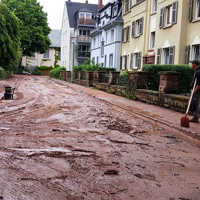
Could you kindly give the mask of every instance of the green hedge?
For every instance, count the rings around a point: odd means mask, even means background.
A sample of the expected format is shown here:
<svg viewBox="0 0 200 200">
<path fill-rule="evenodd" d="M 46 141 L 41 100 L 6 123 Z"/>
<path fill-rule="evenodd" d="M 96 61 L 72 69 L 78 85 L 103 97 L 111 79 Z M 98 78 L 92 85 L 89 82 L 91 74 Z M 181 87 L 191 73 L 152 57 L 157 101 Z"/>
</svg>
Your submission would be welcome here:
<svg viewBox="0 0 200 200">
<path fill-rule="evenodd" d="M 150 90 L 154 90 L 158 91 L 159 87 L 159 81 L 160 79 L 159 72 L 166 71 L 175 71 L 180 73 L 179 80 L 179 87 L 177 93 L 185 93 L 190 91 L 191 87 L 191 83 L 193 76 L 194 72 L 192 68 L 188 65 L 162 65 L 152 64 L 148 64 L 143 66 L 142 71 L 148 72 L 148 87 Z"/>
<path fill-rule="evenodd" d="M 66 70 L 66 68 L 64 67 L 58 67 L 56 68 L 52 70 L 51 69 L 50 76 L 50 77 L 59 79 L 60 77 L 60 71 Z"/>
<path fill-rule="evenodd" d="M 6 70 L 5 72 L 4 68 L 0 67 L 0 79 L 4 79 L 6 76 Z"/>
<path fill-rule="evenodd" d="M 40 70 L 39 70 L 37 66 L 31 73 L 33 75 L 41 75 L 42 74 Z"/>
<path fill-rule="evenodd" d="M 40 70 L 50 70 L 54 69 L 50 66 L 41 66 L 37 68 Z"/>
<path fill-rule="evenodd" d="M 73 71 L 103 71 L 107 73 L 109 73 L 111 71 L 116 71 L 116 69 L 114 68 L 110 68 L 102 67 L 98 65 L 88 64 L 83 64 L 81 65 L 75 66 L 73 67 Z"/>
</svg>

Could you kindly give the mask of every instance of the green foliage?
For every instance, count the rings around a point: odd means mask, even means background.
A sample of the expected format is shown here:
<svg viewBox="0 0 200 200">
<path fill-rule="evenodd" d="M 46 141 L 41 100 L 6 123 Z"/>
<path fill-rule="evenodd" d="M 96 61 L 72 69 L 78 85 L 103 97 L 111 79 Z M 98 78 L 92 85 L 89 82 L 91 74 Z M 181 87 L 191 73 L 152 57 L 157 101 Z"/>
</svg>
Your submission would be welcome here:
<svg viewBox="0 0 200 200">
<path fill-rule="evenodd" d="M 41 9 L 43 9 L 37 1 L 38 0 L 2 0 L 3 3 L 6 4 L 9 9 L 20 19 L 21 23 L 20 29 L 21 31 L 21 44 L 22 54 L 27 56 L 31 56 L 32 53 L 37 52 L 44 53 L 49 48 L 50 42 L 48 35 L 50 32 L 50 28 L 48 27 L 47 18 L 47 14 Z"/>
<path fill-rule="evenodd" d="M 14 74 L 23 74 L 24 68 L 23 66 L 17 66 L 14 71 Z"/>
<path fill-rule="evenodd" d="M 40 70 L 52 70 L 52 67 L 50 66 L 41 66 L 37 68 Z"/>
<path fill-rule="evenodd" d="M 3 69 L 5 68 L 0 67 L 0 80 L 5 78 L 6 74 L 5 70 Z"/>
<path fill-rule="evenodd" d="M 31 73 L 33 75 L 41 75 L 41 73 L 39 69 L 38 68 L 37 66 Z"/>
<path fill-rule="evenodd" d="M 150 64 L 148 65 L 144 65 L 142 69 L 142 71 L 148 72 L 149 73 L 148 78 L 148 85 L 149 89 L 154 90 L 158 90 L 159 86 L 159 82 L 160 78 L 159 72 L 168 71 L 175 71 L 180 73 L 179 80 L 179 88 L 177 92 L 180 93 L 185 93 L 189 91 L 190 91 L 190 86 L 193 76 L 194 71 L 193 70 L 189 65 L 156 65 Z"/>
<path fill-rule="evenodd" d="M 56 68 L 52 70 L 51 69 L 50 76 L 50 77 L 59 79 L 60 77 L 60 71 L 66 70 L 66 68 L 64 67 L 58 67 Z"/>
<path fill-rule="evenodd" d="M 120 77 L 119 81 L 120 85 L 125 86 L 127 84 L 128 78 L 128 73 L 126 71 L 122 71 L 121 73 L 120 71 Z"/>
<path fill-rule="evenodd" d="M 2 66 L 5 70 L 10 71 L 14 69 L 14 68 L 18 63 L 19 57 L 20 37 L 20 27 L 19 29 L 20 22 L 16 16 L 2 3 L 0 1 L 0 66 Z"/>
<path fill-rule="evenodd" d="M 100 65 L 96 64 L 91 64 L 93 63 L 89 60 L 86 60 L 84 64 L 76 66 L 73 67 L 73 71 L 103 71 L 107 73 L 116 71 L 116 70 L 115 68 L 111 68 L 101 67 Z"/>
</svg>

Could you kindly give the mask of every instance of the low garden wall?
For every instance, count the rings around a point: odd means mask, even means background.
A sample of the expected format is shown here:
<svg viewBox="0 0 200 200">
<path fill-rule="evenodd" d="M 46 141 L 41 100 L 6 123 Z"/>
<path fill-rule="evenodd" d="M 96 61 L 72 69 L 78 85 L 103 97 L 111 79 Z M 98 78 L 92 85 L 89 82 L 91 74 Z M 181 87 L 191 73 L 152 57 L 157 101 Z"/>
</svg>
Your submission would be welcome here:
<svg viewBox="0 0 200 200">
<path fill-rule="evenodd" d="M 157 105 L 181 112 L 185 112 L 186 108 L 188 104 L 189 97 L 181 95 L 166 93 L 169 91 L 176 91 L 178 86 L 177 82 L 179 74 L 170 72 L 169 73 L 165 72 L 160 74 L 160 84 L 159 91 L 147 90 L 147 73 L 141 72 L 132 72 L 128 74 L 128 78 L 127 83 L 124 87 L 119 84 L 119 78 L 120 72 L 110 72 L 109 76 L 103 72 L 92 72 L 74 71 L 73 74 L 73 81 L 74 83 L 89 87 L 94 87 L 100 90 L 113 94 L 121 96 L 151 104 Z M 64 71 L 60 75 L 63 80 L 67 80 L 66 75 L 63 75 Z M 68 71 L 64 73 L 69 73 Z"/>
</svg>

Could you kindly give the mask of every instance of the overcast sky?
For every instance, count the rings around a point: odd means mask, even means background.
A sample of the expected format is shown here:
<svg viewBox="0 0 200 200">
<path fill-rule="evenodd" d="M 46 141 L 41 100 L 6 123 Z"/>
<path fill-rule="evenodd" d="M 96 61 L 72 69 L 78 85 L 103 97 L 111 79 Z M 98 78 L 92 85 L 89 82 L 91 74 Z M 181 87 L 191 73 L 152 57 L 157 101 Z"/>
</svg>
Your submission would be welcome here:
<svg viewBox="0 0 200 200">
<path fill-rule="evenodd" d="M 43 9 L 48 15 L 48 22 L 51 29 L 61 29 L 62 17 L 63 13 L 64 3 L 66 0 L 37 0 L 44 9 Z M 89 0 L 89 3 L 96 4 L 98 3 L 98 0 Z M 86 1 L 84 0 L 71 0 L 71 2 L 80 2 L 84 3 Z M 105 4 L 109 1 L 107 0 L 103 0 L 103 3 Z"/>
</svg>

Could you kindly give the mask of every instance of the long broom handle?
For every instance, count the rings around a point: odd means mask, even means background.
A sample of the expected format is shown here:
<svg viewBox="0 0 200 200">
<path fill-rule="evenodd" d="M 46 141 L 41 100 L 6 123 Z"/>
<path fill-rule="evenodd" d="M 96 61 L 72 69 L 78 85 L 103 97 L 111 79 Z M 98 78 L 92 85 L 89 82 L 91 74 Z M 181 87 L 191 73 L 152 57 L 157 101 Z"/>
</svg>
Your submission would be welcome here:
<svg viewBox="0 0 200 200">
<path fill-rule="evenodd" d="M 194 92 L 196 85 L 197 80 L 196 78 L 194 84 L 193 88 L 189 101 L 186 113 L 186 116 L 188 114 L 191 103 Z"/>
</svg>

